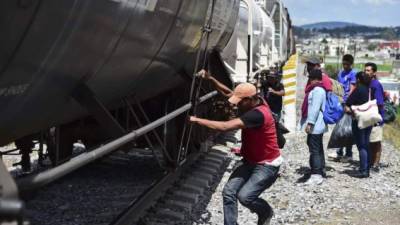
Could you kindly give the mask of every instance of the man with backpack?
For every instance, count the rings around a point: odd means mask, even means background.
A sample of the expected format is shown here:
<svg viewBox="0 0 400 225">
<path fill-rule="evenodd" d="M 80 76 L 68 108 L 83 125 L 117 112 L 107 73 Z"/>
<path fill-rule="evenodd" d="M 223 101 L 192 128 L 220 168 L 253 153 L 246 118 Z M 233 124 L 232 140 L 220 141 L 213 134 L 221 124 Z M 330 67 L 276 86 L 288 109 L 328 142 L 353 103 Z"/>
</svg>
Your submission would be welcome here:
<svg viewBox="0 0 400 225">
<path fill-rule="evenodd" d="M 327 131 L 327 127 L 323 117 L 323 111 L 320 109 L 325 109 L 326 99 L 326 92 L 322 83 L 322 72 L 318 69 L 314 69 L 309 72 L 309 84 L 306 89 L 305 93 L 306 93 L 302 107 L 302 126 L 307 134 L 307 143 L 310 153 L 310 159 L 311 177 L 304 183 L 307 185 L 320 185 L 323 181 L 323 177 L 325 174 L 325 159 L 323 145 L 323 134 Z"/>
<path fill-rule="evenodd" d="M 342 86 L 344 91 L 343 102 L 345 103 L 348 97 L 356 87 L 356 76 L 357 72 L 356 70 L 352 68 L 354 61 L 353 55 L 347 54 L 343 56 L 342 61 L 343 70 L 340 71 L 338 75 L 338 81 Z M 343 157 L 343 148 L 341 148 L 337 149 L 336 153 L 330 154 L 329 153 L 328 157 L 335 158 L 342 161 L 343 162 L 348 162 L 352 160 L 353 153 L 352 152 L 352 144 L 349 145 L 345 147 L 346 151 L 345 150 L 345 154 Z"/>
<path fill-rule="evenodd" d="M 305 60 L 308 73 L 309 75 L 313 70 L 317 70 L 321 71 L 322 79 L 320 83 L 322 87 L 326 92 L 326 102 L 325 107 L 320 109 L 323 114 L 323 118 L 326 124 L 334 124 L 338 122 L 342 117 L 344 113 L 344 109 L 340 102 L 339 98 L 333 91 L 333 85 L 331 80 L 328 75 L 324 73 L 320 66 L 320 59 L 317 57 L 309 57 Z M 311 80 L 309 78 L 305 89 L 307 90 L 311 84 Z"/>
</svg>

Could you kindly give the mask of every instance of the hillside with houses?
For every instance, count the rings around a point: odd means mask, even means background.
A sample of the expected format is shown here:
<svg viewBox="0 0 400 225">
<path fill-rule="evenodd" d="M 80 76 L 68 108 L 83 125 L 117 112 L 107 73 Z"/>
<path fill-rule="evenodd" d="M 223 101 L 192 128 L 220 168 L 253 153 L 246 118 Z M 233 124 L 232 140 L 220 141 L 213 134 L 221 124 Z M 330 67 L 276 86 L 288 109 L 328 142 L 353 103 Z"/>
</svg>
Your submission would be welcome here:
<svg viewBox="0 0 400 225">
<path fill-rule="evenodd" d="M 369 61 L 375 62 L 378 66 L 379 73 L 381 77 L 400 78 L 400 27 L 369 27 L 355 24 L 339 22 L 325 22 L 321 23 L 304 25 L 295 29 L 297 51 L 301 54 L 308 55 L 319 55 L 324 62 L 327 71 L 333 78 L 340 68 L 341 57 L 345 54 L 350 54 L 354 55 L 356 60 L 355 67 L 361 68 L 363 64 Z"/>
</svg>

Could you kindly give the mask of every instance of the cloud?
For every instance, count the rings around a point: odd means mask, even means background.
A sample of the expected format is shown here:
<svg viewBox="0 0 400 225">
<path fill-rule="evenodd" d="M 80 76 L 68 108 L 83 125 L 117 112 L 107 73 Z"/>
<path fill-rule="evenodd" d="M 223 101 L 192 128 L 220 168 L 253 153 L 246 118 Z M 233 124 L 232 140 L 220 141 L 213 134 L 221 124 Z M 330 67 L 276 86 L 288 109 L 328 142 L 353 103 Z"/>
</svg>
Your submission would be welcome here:
<svg viewBox="0 0 400 225">
<path fill-rule="evenodd" d="M 356 5 L 361 3 L 365 3 L 373 5 L 383 5 L 387 4 L 392 5 L 399 4 L 400 2 L 400 0 L 351 0 L 352 3 Z"/>
<path fill-rule="evenodd" d="M 314 22 L 307 18 L 298 17 L 300 18 L 294 18 L 293 20 L 294 24 L 298 26 L 306 24 L 308 24 Z"/>
<path fill-rule="evenodd" d="M 313 0 L 313 3 L 309 3 L 310 0 L 283 0 L 288 9 L 294 24 L 299 25 L 324 21 L 345 21 L 359 24 L 375 26 L 399 26 L 400 18 L 399 10 L 400 6 L 400 0 L 334 0 L 336 1 L 328 0 Z M 327 13 L 327 9 L 329 9 L 329 13 Z"/>
</svg>

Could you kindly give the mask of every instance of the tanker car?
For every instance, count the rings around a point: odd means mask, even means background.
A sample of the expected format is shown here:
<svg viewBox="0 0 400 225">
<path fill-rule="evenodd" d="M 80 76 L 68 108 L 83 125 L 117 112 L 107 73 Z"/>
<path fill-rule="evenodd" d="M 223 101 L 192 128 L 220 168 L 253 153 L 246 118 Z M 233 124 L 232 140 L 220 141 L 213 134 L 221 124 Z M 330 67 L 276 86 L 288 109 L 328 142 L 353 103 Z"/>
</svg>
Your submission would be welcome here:
<svg viewBox="0 0 400 225">
<path fill-rule="evenodd" d="M 72 145 L 78 141 L 84 143 L 89 152 L 105 142 L 119 140 L 133 132 L 138 136 L 140 129 L 147 129 L 140 134 L 151 132 L 144 138 L 135 139 L 135 142 L 121 142 L 118 147 L 151 147 L 163 167 L 177 167 L 184 159 L 183 148 L 186 152 L 198 147 L 209 134 L 208 130 L 196 127 L 187 128 L 184 111 L 208 117 L 214 101 L 204 101 L 214 95 L 210 85 L 195 78 L 195 71 L 206 68 L 225 84 L 232 87 L 236 75 L 252 76 L 250 67 L 269 67 L 286 60 L 294 51 L 294 42 L 289 15 L 279 0 L 256 1 L 250 0 L 86 0 L 14 0 L 0 3 L 0 97 L 0 146 L 14 142 L 22 156 L 22 170 L 30 170 L 29 154 L 36 142 L 47 147 L 47 152 L 54 167 L 68 163 L 72 155 Z M 0 161 L 0 190 L 0 201 L 16 198 L 16 185 Z M 253 14 L 252 33 L 248 33 L 249 13 Z M 0 214 L 11 210 L 2 208 L 5 204 L 0 204 Z M 158 126 L 144 126 L 158 120 Z M 204 104 L 196 103 L 202 95 Z M 20 189 L 25 187 L 19 183 Z"/>
</svg>

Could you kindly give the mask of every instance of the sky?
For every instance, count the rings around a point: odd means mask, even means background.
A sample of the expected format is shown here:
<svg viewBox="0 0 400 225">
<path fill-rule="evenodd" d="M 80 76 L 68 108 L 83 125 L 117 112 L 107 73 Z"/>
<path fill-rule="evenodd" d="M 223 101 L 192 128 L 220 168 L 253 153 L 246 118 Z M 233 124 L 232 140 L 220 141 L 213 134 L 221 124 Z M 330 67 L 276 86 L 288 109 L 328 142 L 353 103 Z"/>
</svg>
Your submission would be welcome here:
<svg viewBox="0 0 400 225">
<path fill-rule="evenodd" d="M 335 21 L 351 22 L 363 25 L 376 26 L 400 26 L 400 0 L 282 0 L 288 9 L 291 16 L 292 20 L 295 25 L 301 25 L 318 22 Z"/>
</svg>

